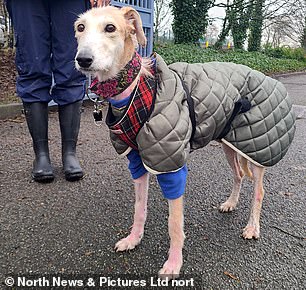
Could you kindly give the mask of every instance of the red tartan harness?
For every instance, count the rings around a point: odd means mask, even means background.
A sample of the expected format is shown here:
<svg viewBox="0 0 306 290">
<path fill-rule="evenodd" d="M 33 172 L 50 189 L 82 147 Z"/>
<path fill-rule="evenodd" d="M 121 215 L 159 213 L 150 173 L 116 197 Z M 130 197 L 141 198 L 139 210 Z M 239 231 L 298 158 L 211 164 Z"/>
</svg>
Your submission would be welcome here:
<svg viewBox="0 0 306 290">
<path fill-rule="evenodd" d="M 138 146 L 136 140 L 137 135 L 144 124 L 149 118 L 154 106 L 156 91 L 156 83 L 155 78 L 150 78 L 141 75 L 138 86 L 134 91 L 131 96 L 132 96 L 122 115 L 119 120 L 113 115 L 111 105 L 109 105 L 108 113 L 106 119 L 106 123 L 111 131 L 119 137 L 123 141 L 129 146 L 134 149 L 138 149 Z"/>
</svg>

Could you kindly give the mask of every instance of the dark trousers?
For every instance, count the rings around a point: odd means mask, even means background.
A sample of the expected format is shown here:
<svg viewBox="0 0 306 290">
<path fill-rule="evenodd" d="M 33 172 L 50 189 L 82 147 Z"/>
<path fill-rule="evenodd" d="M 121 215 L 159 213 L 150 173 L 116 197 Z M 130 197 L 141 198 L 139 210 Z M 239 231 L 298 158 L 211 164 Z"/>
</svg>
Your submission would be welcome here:
<svg viewBox="0 0 306 290">
<path fill-rule="evenodd" d="M 24 102 L 30 103 L 35 102 L 48 102 L 53 99 L 58 105 L 66 105 L 83 99 L 85 92 L 85 77 L 76 70 L 74 65 L 74 61 L 77 45 L 74 35 L 74 29 L 73 24 L 79 14 L 85 11 L 89 8 L 89 2 L 84 0 L 7 0 L 7 7 L 12 19 L 15 34 L 16 44 L 16 65 L 18 73 L 17 84 L 17 92 Z"/>
</svg>

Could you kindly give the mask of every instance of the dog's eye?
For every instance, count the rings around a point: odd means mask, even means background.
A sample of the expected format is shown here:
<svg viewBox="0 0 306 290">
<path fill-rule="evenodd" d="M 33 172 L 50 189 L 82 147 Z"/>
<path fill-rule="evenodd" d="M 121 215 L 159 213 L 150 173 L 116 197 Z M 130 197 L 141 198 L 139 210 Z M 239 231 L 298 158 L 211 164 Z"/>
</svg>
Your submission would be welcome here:
<svg viewBox="0 0 306 290">
<path fill-rule="evenodd" d="M 111 33 L 115 31 L 116 29 L 117 28 L 113 25 L 111 24 L 107 24 L 109 25 L 106 25 L 105 30 L 106 32 Z"/>
<path fill-rule="evenodd" d="M 85 30 L 85 26 L 83 24 L 79 24 L 78 26 L 77 24 L 77 31 L 79 32 L 83 32 Z"/>
</svg>

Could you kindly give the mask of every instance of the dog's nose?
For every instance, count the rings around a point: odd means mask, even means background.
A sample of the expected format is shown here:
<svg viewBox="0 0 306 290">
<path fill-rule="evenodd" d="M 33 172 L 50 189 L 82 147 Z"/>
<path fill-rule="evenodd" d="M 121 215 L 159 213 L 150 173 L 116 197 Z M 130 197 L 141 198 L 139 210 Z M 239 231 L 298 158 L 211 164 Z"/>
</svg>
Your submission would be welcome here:
<svg viewBox="0 0 306 290">
<path fill-rule="evenodd" d="M 81 68 L 89 68 L 93 62 L 93 56 L 87 55 L 89 54 L 79 53 L 76 58 L 76 60 Z"/>
</svg>

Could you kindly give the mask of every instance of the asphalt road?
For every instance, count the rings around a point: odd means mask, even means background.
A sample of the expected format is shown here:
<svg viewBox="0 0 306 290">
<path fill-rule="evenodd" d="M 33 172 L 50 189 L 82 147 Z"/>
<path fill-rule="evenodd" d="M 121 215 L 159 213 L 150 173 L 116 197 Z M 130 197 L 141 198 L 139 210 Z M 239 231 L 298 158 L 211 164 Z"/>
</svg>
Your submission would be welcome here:
<svg viewBox="0 0 306 290">
<path fill-rule="evenodd" d="M 52 184 L 39 184 L 31 181 L 30 174 L 33 155 L 30 138 L 24 119 L 0 123 L 0 289 L 5 289 L 4 279 L 12 275 L 40 278 L 44 276 L 51 279 L 60 275 L 67 278 L 110 277 L 114 279 L 144 280 L 150 286 L 152 277 L 154 285 L 158 284 L 156 274 L 166 259 L 169 241 L 167 231 L 167 204 L 160 191 L 154 177 L 150 178 L 149 209 L 145 235 L 137 249 L 127 253 L 115 253 L 114 248 L 116 241 L 126 235 L 132 222 L 133 204 L 133 187 L 127 168 L 127 161 L 117 156 L 110 143 L 106 126 L 97 127 L 93 124 L 90 107 L 84 109 L 78 146 L 78 155 L 86 175 L 84 179 L 75 183 L 66 182 L 61 171 L 60 136 L 57 113 L 50 114 L 50 145 L 52 161 L 55 168 L 56 178 Z M 182 279 L 194 281 L 194 289 L 306 289 L 306 153 L 305 149 L 306 131 L 306 119 L 298 119 L 295 139 L 286 157 L 274 167 L 267 170 L 264 183 L 266 191 L 261 218 L 261 239 L 246 241 L 241 236 L 242 229 L 247 223 L 253 186 L 247 181 L 243 184 L 241 200 L 237 209 L 233 213 L 221 214 L 217 207 L 226 199 L 231 188 L 231 173 L 218 143 L 212 143 L 207 147 L 192 154 L 189 163 L 189 176 L 185 202 L 185 223 L 186 241 L 184 249 L 184 262 Z M 305 105 L 306 75 L 301 79 L 287 77 L 284 82 L 299 105 Z M 137 289 L 168 289 L 161 286 L 147 287 Z M 31 289 L 51 289 L 47 287 L 41 288 L 37 286 Z M 296 90 L 302 94 L 297 99 Z M 119 289 L 132 289 L 130 286 Z"/>
<path fill-rule="evenodd" d="M 295 105 L 299 105 L 306 106 L 306 73 L 297 73 L 295 74 L 281 75 L 277 77 L 276 78 L 284 84 L 289 92 L 293 100 Z"/>
</svg>

